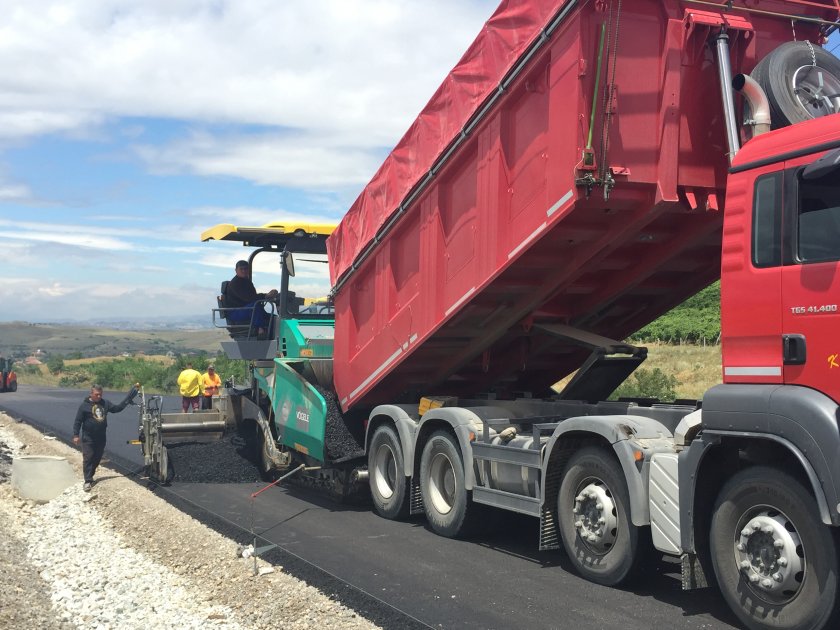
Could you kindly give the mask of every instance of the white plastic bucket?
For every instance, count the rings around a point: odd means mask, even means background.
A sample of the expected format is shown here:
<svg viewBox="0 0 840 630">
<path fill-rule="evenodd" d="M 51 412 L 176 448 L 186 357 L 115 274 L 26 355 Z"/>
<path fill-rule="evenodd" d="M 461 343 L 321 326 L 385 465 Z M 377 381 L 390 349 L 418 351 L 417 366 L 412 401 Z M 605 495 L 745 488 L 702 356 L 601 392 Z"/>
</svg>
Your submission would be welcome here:
<svg viewBox="0 0 840 630">
<path fill-rule="evenodd" d="M 42 503 L 50 501 L 76 482 L 76 476 L 69 462 L 64 457 L 41 455 L 26 455 L 12 458 L 11 485 L 20 497 Z"/>
</svg>

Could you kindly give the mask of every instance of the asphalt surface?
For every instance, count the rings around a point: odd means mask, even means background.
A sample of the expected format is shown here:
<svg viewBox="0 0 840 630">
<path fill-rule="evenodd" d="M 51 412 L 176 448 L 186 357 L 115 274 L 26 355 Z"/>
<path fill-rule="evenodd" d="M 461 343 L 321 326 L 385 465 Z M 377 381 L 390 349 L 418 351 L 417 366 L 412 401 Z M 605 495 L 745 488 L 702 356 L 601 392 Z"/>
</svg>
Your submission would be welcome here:
<svg viewBox="0 0 840 630">
<path fill-rule="evenodd" d="M 610 588 L 591 584 L 573 574 L 563 551 L 539 552 L 537 519 L 501 512 L 489 518 L 480 535 L 466 541 L 441 538 L 429 530 L 421 517 L 398 523 L 378 517 L 366 506 L 343 506 L 311 491 L 294 487 L 274 487 L 254 498 L 250 496 L 265 485 L 261 482 L 187 483 L 176 478 L 170 487 L 156 489 L 160 496 L 228 536 L 244 543 L 255 533 L 278 548 L 266 552 L 268 559 L 349 605 L 385 628 L 554 628 L 640 630 L 655 627 L 714 630 L 739 627 L 715 588 L 686 592 L 680 588 L 678 563 L 663 560 L 654 564 L 642 580 L 623 588 Z M 17 393 L 0 393 L 0 410 L 69 442 L 75 410 L 88 392 L 21 385 Z M 143 461 L 139 448 L 125 443 L 138 435 L 137 407 L 132 407 L 109 417 L 107 457 L 126 473 L 140 476 Z M 172 412 L 180 410 L 179 398 L 167 397 L 163 411 Z M 126 393 L 105 391 L 105 398 L 118 403 Z M 189 553 L 189 541 L 185 541 L 184 553 Z"/>
</svg>

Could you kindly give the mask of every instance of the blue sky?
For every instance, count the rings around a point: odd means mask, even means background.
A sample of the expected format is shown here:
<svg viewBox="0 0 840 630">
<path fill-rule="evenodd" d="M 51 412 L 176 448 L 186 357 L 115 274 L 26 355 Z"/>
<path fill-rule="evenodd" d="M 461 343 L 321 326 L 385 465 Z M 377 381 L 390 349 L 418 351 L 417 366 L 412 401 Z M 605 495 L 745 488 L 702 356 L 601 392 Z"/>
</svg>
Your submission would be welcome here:
<svg viewBox="0 0 840 630">
<path fill-rule="evenodd" d="M 3 278 L 0 282 L 0 320 L 48 321 L 138 317 L 209 317 L 220 281 L 231 277 L 234 262 L 249 252 L 232 243 L 200 244 L 199 233 L 220 222 L 254 226 L 282 218 L 337 222 L 496 7 L 498 0 L 335 0 L 278 1 L 274 0 L 65 0 L 60 2 L 7 0 L 0 28 L 0 191 L 0 244 Z M 254 278 L 269 289 L 274 276 L 257 267 Z M 324 275 L 318 295 L 330 288 Z"/>
<path fill-rule="evenodd" d="M 233 243 L 200 244 L 199 233 L 217 223 L 259 225 L 274 220 L 338 221 L 498 4 L 498 0 L 144 0 L 6 0 L 0 30 L 0 245 L 3 275 L 0 285 L 0 321 L 98 320 L 108 318 L 209 316 L 220 281 L 232 276 L 233 262 L 248 252 Z M 254 272 L 259 288 L 270 288 L 270 275 L 258 267 Z M 317 294 L 329 289 L 325 278 Z"/>
</svg>

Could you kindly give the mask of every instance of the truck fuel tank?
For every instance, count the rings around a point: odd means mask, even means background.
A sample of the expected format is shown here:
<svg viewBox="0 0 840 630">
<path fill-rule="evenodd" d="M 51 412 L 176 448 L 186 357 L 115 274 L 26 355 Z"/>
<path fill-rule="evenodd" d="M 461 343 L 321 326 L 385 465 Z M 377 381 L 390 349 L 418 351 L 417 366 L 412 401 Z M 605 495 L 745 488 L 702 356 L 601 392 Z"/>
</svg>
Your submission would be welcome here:
<svg viewBox="0 0 840 630">
<path fill-rule="evenodd" d="M 539 471 L 528 467 L 493 461 L 480 461 L 475 464 L 478 468 L 477 473 L 483 485 L 489 488 L 531 497 L 536 497 Z M 497 433 L 491 440 L 491 444 L 495 446 L 504 446 L 526 450 L 533 448 L 534 440 L 533 436 L 517 436 L 507 440 Z M 546 439 L 541 439 L 539 447 L 540 451 L 544 446 Z"/>
</svg>

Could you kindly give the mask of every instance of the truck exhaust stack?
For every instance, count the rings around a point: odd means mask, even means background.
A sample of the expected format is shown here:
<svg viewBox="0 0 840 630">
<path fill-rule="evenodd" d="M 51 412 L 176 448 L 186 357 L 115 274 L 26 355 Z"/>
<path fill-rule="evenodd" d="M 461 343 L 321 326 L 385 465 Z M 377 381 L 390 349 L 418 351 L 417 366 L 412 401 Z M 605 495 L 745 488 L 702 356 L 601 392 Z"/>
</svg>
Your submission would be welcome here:
<svg viewBox="0 0 840 630">
<path fill-rule="evenodd" d="M 748 102 L 752 115 L 750 119 L 744 121 L 744 126 L 752 126 L 752 137 L 771 131 L 771 121 L 769 101 L 764 91 L 758 83 L 748 75 L 744 74 L 738 74 L 732 80 L 732 86 L 737 92 L 741 93 Z"/>
</svg>

